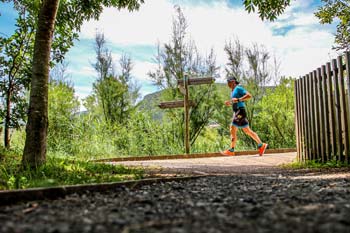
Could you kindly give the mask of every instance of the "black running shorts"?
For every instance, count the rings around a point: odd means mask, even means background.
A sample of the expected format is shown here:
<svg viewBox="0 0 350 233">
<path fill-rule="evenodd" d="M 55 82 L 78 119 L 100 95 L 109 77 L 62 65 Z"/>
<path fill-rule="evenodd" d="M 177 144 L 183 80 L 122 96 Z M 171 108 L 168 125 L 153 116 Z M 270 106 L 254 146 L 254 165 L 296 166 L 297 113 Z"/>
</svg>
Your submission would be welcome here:
<svg viewBox="0 0 350 233">
<path fill-rule="evenodd" d="M 245 108 L 238 108 L 234 113 L 232 124 L 234 126 L 240 128 L 245 128 L 249 126 L 249 122 L 248 121 L 246 112 Z"/>
</svg>

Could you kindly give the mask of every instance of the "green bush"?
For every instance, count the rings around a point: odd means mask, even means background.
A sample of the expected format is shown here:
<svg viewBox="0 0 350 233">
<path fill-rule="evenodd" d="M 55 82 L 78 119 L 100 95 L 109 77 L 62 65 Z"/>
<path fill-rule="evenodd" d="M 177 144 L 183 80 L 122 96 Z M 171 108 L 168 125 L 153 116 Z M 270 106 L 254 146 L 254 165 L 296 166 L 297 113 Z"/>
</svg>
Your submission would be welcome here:
<svg viewBox="0 0 350 233">
<path fill-rule="evenodd" d="M 267 142 L 270 148 L 295 148 L 296 143 L 295 134 L 294 99 L 294 81 L 291 77 L 287 79 L 282 79 L 280 85 L 273 89 L 268 90 L 267 93 L 258 104 L 261 111 L 257 115 L 255 119 L 255 124 L 254 129 L 259 135 L 262 141 Z"/>
</svg>

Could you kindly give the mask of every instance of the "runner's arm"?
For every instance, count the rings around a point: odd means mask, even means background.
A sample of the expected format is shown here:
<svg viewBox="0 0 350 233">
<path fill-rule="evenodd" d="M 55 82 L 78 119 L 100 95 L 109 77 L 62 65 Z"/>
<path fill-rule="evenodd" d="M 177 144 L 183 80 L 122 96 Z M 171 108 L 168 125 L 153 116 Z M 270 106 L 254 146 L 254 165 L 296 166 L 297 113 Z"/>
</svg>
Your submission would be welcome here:
<svg viewBox="0 0 350 233">
<path fill-rule="evenodd" d="M 231 106 L 232 105 L 232 101 L 231 100 L 227 100 L 226 102 L 225 100 L 225 105 L 227 106 Z"/>
<path fill-rule="evenodd" d="M 239 98 L 232 98 L 232 101 L 233 103 L 246 101 L 252 98 L 252 96 L 249 92 L 245 92 L 247 93 L 243 96 Z"/>
</svg>

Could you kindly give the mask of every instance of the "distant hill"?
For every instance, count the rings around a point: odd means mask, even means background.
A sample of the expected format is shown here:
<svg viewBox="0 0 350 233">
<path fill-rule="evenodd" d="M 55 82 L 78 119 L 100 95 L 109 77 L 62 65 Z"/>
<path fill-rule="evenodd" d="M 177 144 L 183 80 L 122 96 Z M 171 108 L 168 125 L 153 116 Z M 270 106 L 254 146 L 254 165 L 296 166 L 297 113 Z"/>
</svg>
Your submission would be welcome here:
<svg viewBox="0 0 350 233">
<path fill-rule="evenodd" d="M 161 101 L 160 102 L 160 98 L 162 91 L 159 91 L 152 93 L 144 96 L 144 97 L 138 104 L 137 108 L 141 111 L 148 111 L 152 112 L 152 116 L 154 120 L 162 120 L 163 113 L 162 112 L 163 110 L 158 107 L 158 105 Z"/>
</svg>

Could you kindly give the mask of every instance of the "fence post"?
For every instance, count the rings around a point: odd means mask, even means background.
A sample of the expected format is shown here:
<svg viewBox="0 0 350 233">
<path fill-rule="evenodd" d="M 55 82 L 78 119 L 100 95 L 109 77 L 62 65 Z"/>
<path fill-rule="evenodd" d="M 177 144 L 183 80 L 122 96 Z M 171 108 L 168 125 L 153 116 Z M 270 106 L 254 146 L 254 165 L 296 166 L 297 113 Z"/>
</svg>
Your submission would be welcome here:
<svg viewBox="0 0 350 233">
<path fill-rule="evenodd" d="M 349 125 L 350 123 L 350 52 L 346 52 L 345 55 L 345 60 L 346 72 L 347 90 L 347 108 L 346 106 L 347 114 L 348 118 L 347 118 Z M 346 155 L 348 158 L 347 162 L 350 163 L 350 152 L 349 150 L 347 155 Z M 350 127 L 348 127 L 348 131 L 346 132 L 349 136 L 350 134 Z M 350 146 L 350 136 L 347 142 Z"/>
<path fill-rule="evenodd" d="M 342 157 L 343 148 L 341 128 L 341 119 L 340 100 L 339 88 L 338 75 L 337 59 L 332 59 L 332 67 L 334 86 L 335 109 L 336 119 L 336 132 L 337 132 L 336 136 L 337 142 L 336 144 L 337 148 L 338 160 L 341 161 Z"/>
<path fill-rule="evenodd" d="M 340 135 L 342 139 L 341 141 L 343 146 L 340 154 L 342 154 L 342 153 L 344 149 L 344 154 L 343 154 L 342 161 L 348 162 L 348 158 L 347 156 L 349 153 L 349 144 L 348 125 L 346 109 L 346 98 L 345 94 L 344 75 L 344 70 L 343 65 L 342 56 L 338 56 L 337 60 L 338 66 L 339 71 L 338 74 L 339 92 L 341 117 L 341 126 Z"/>
<path fill-rule="evenodd" d="M 317 84 L 318 93 L 317 97 L 318 101 L 318 112 L 317 110 L 318 118 L 318 125 L 319 133 L 318 133 L 320 149 L 320 153 L 319 158 L 321 155 L 322 162 L 326 161 L 325 160 L 325 131 L 324 124 L 323 105 L 323 94 L 321 70 L 321 68 L 318 68 L 316 78 L 317 76 Z"/>
<path fill-rule="evenodd" d="M 301 91 L 302 99 L 301 97 L 302 107 L 302 111 L 301 113 L 303 125 L 302 124 L 302 129 L 304 137 L 303 146 L 303 152 L 302 157 L 303 155 L 303 161 L 305 162 L 308 155 L 308 133 L 307 114 L 307 104 L 305 92 L 306 86 L 306 76 L 303 76 L 301 82 Z"/>
<path fill-rule="evenodd" d="M 310 90 L 310 84 L 309 82 L 310 78 L 308 74 L 305 77 L 305 81 L 304 94 L 306 106 L 305 115 L 306 117 L 305 122 L 307 122 L 306 126 L 307 138 L 307 147 L 306 145 L 307 151 L 307 160 L 311 160 L 312 158 L 311 154 L 312 152 L 312 142 L 311 138 L 312 134 L 311 120 L 311 116 L 309 113 L 311 112 L 310 101 L 310 93 L 308 93 L 306 92 Z"/>
<path fill-rule="evenodd" d="M 323 91 L 322 89 L 323 95 L 322 114 L 324 118 L 323 117 L 324 137 L 323 136 L 324 140 L 325 160 L 327 161 L 330 160 L 330 151 L 331 153 L 330 144 L 330 137 L 329 113 L 328 98 L 327 89 L 327 83 L 326 66 L 324 65 L 322 65 L 321 70 L 322 83 Z"/>
<path fill-rule="evenodd" d="M 295 80 L 294 83 L 294 96 L 295 116 L 295 125 L 296 139 L 297 155 L 299 162 L 300 160 L 300 155 L 301 155 L 300 151 L 301 143 L 300 144 L 301 139 L 299 123 L 300 121 L 299 115 L 300 111 L 299 112 L 300 107 L 299 102 L 300 95 L 298 87 L 299 87 L 298 82 L 299 84 L 299 80 Z"/>
<path fill-rule="evenodd" d="M 303 99 L 303 91 L 304 85 L 303 87 L 304 77 L 303 77 L 297 82 L 299 83 L 298 87 L 299 91 L 299 120 L 299 125 L 300 137 L 299 137 L 301 141 L 300 150 L 301 151 L 300 156 L 302 161 L 305 161 L 305 154 L 306 152 L 305 147 L 306 147 L 305 140 L 306 142 L 305 132 L 304 127 L 305 129 L 305 123 L 304 119 L 305 107 Z"/>
<path fill-rule="evenodd" d="M 329 61 L 326 65 L 327 81 L 328 98 L 329 110 L 330 128 L 330 132 L 331 138 L 330 136 L 331 143 L 331 147 L 332 155 L 331 159 L 334 159 L 336 155 L 337 151 L 336 140 L 336 129 L 335 122 L 334 103 L 333 84 L 332 79 L 331 68 L 331 64 Z"/>
<path fill-rule="evenodd" d="M 315 141 L 315 155 L 314 159 L 320 160 L 319 159 L 321 158 L 320 145 L 320 136 L 319 117 L 319 108 L 318 89 L 318 83 L 317 72 L 315 69 L 313 72 L 313 84 L 314 82 L 313 91 L 313 100 L 314 120 L 314 131 L 315 135 L 313 140 Z"/>
<path fill-rule="evenodd" d="M 310 72 L 309 75 L 310 95 L 309 98 L 310 110 L 309 115 L 310 115 L 311 133 L 311 138 L 310 136 L 312 148 L 311 151 L 311 160 L 313 160 L 315 159 L 316 149 L 316 143 L 315 139 L 316 135 L 315 120 L 314 100 L 314 83 L 313 72 Z"/>
<path fill-rule="evenodd" d="M 188 154 L 189 154 L 190 150 L 189 137 L 189 98 L 188 83 L 188 79 L 187 75 L 184 75 L 184 86 L 185 90 L 184 101 L 185 119 L 185 138 L 184 136 L 185 144 L 185 153 Z"/>
</svg>

